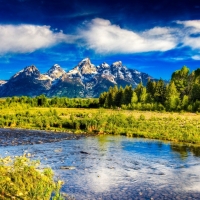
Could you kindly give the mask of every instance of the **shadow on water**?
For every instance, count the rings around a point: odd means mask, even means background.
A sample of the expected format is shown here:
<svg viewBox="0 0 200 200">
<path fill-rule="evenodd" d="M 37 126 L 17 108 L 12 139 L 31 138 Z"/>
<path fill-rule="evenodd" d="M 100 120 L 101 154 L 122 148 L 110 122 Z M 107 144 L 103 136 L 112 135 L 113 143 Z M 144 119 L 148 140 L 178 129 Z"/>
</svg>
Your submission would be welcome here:
<svg viewBox="0 0 200 200">
<path fill-rule="evenodd" d="M 179 144 L 171 144 L 170 146 L 172 151 L 177 152 L 180 156 L 183 159 L 187 158 L 189 153 L 192 153 L 194 156 L 199 157 L 200 157 L 200 146 L 191 145 Z"/>
</svg>

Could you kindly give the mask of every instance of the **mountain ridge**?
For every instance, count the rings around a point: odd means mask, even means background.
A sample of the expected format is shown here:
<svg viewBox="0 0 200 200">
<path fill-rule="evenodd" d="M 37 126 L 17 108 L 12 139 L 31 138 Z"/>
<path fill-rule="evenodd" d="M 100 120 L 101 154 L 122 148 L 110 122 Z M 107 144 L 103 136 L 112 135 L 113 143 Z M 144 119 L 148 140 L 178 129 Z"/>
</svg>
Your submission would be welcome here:
<svg viewBox="0 0 200 200">
<path fill-rule="evenodd" d="M 136 87 L 141 81 L 145 86 L 149 78 L 155 80 L 157 80 L 147 74 L 134 69 L 129 69 L 123 65 L 121 61 L 116 61 L 110 65 L 104 62 L 97 66 L 91 63 L 90 58 L 85 58 L 76 66 L 72 69 L 67 72 L 63 69 L 58 64 L 54 64 L 47 72 L 42 74 L 37 68 L 37 67 L 33 65 L 26 67 L 15 74 L 7 81 L 0 81 L 0 97 L 15 96 L 37 96 L 41 94 L 45 94 L 49 97 L 56 96 L 79 97 L 97 97 L 103 92 L 108 90 L 110 86 L 118 85 L 119 86 L 125 87 L 125 85 L 132 85 L 132 87 Z"/>
</svg>

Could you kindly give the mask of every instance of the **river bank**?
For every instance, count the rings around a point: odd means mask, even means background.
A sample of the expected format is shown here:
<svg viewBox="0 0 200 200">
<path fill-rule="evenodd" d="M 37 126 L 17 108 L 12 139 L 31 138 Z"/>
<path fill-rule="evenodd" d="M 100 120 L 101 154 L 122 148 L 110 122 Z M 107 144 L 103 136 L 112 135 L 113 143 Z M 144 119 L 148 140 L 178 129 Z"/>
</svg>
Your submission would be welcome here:
<svg viewBox="0 0 200 200">
<path fill-rule="evenodd" d="M 7 108 L 1 109 L 0 114 L 0 127 L 5 128 L 11 128 L 16 129 L 16 128 L 41 130 L 57 132 L 73 133 L 99 134 L 104 134 L 125 135 L 129 137 L 142 137 L 146 138 L 188 143 L 200 145 L 200 115 L 195 113 L 185 113 L 155 112 L 135 111 L 119 110 L 101 109 L 55 108 L 25 107 Z"/>
<path fill-rule="evenodd" d="M 20 129 L 0 128 L 0 147 L 3 146 L 11 146 L 26 145 L 30 145 L 48 143 L 57 142 L 65 140 L 73 140 L 80 139 L 81 137 L 85 137 L 88 135 L 78 134 L 68 133 L 56 132 L 41 130 L 36 130 Z"/>
</svg>

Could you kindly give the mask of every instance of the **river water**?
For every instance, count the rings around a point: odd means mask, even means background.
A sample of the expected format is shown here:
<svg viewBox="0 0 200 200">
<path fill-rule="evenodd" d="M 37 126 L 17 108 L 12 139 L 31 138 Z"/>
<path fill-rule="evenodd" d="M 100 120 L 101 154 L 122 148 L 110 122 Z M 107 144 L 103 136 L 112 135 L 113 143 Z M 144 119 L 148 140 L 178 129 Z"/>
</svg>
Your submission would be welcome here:
<svg viewBox="0 0 200 200">
<path fill-rule="evenodd" d="M 3 157 L 10 155 L 21 155 L 24 153 L 30 153 L 33 159 L 40 159 L 42 166 L 50 166 L 54 171 L 56 176 L 65 182 L 62 191 L 72 196 L 77 200 L 96 199 L 103 199 L 107 200 L 112 199 L 117 199 L 121 200 L 126 199 L 188 199 L 200 199 L 200 147 L 180 145 L 162 141 L 134 138 L 130 138 L 122 136 L 97 136 L 62 141 L 49 143 L 12 146 L 0 146 L 0 156 Z M 71 169 L 60 169 L 71 166 Z"/>
</svg>

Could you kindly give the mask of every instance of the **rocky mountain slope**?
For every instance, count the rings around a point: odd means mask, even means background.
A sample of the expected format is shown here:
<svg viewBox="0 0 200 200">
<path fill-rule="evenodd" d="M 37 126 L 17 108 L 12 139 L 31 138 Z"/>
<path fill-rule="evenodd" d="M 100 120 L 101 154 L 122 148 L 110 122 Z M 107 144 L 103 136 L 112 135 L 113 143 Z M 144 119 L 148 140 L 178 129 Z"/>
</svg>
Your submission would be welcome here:
<svg viewBox="0 0 200 200">
<path fill-rule="evenodd" d="M 50 97 L 55 96 L 78 97 L 98 97 L 101 92 L 108 90 L 110 86 L 118 85 L 119 86 L 131 85 L 135 88 L 141 81 L 145 86 L 149 78 L 154 79 L 147 74 L 140 72 L 136 70 L 130 69 L 123 65 L 121 61 L 116 62 L 110 65 L 105 62 L 98 66 L 92 64 L 89 58 L 84 58 L 78 65 L 68 72 L 66 72 L 57 64 L 51 67 L 45 74 L 41 74 L 39 70 L 34 66 L 30 66 L 25 68 L 17 73 L 13 76 L 7 81 L 0 81 L 0 97 L 17 96 L 36 96 L 42 94 L 44 94 Z"/>
</svg>

